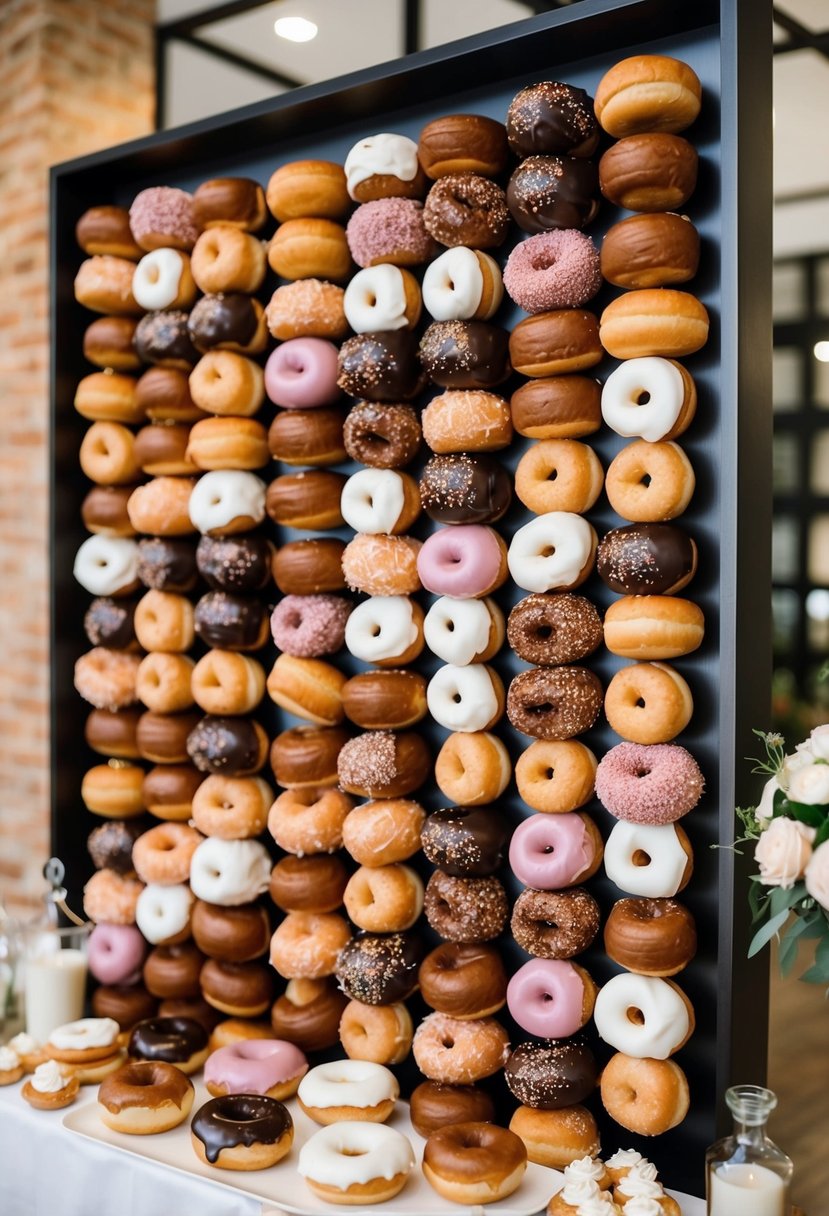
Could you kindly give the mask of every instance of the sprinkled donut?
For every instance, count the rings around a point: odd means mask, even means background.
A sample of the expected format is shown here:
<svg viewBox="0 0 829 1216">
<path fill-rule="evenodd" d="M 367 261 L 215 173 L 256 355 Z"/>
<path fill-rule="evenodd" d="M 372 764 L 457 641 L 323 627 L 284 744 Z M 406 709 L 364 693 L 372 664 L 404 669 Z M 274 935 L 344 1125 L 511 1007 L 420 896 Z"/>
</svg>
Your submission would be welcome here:
<svg viewBox="0 0 829 1216">
<path fill-rule="evenodd" d="M 418 986 L 418 970 L 426 950 L 419 935 L 411 932 L 395 932 L 388 934 L 362 933 L 353 938 L 340 952 L 337 962 L 336 973 L 339 986 L 350 999 L 371 1005 L 389 1005 L 407 998 Z"/>
<path fill-rule="evenodd" d="M 591 239 L 576 229 L 564 229 L 539 233 L 518 244 L 509 255 L 504 271 L 504 287 L 512 300 L 528 313 L 537 313 L 571 307 L 580 307 L 595 296 L 601 286 L 602 280 L 598 250 Z"/>
<path fill-rule="evenodd" d="M 346 238 L 352 256 L 357 265 L 364 268 L 387 262 L 399 266 L 412 266 L 428 261 L 437 253 L 439 247 L 425 228 L 423 204 L 413 199 L 395 197 L 376 199 L 363 204 L 355 210 L 346 227 Z"/>
<path fill-rule="evenodd" d="M 585 814 L 572 812 L 555 814 L 535 814 L 522 821 L 514 832 L 510 843 L 509 864 L 517 878 L 528 886 L 543 891 L 556 891 L 591 877 L 600 864 L 603 853 L 603 843 L 594 822 Z"/>
<path fill-rule="evenodd" d="M 634 823 L 658 825 L 670 824 L 681 818 L 698 804 L 704 789 L 704 779 L 697 763 L 686 749 L 672 744 L 640 745 L 626 741 L 611 749 L 600 761 L 596 775 L 596 793 L 603 804 L 616 818 Z"/>
<path fill-rule="evenodd" d="M 475 249 L 490 249 L 501 245 L 507 234 L 510 218 L 503 190 L 491 180 L 474 174 L 452 174 L 439 179 L 431 188 L 425 202 L 423 215 L 425 227 L 432 237 L 441 244 L 449 247 L 464 246 Z"/>
<path fill-rule="evenodd" d="M 429 1079 L 447 1084 L 470 1084 L 492 1075 L 503 1067 L 509 1053 L 508 1035 L 503 1026 L 492 1017 L 465 1021 L 436 1011 L 426 1017 L 415 1032 L 412 1051 L 418 1068 Z"/>
<path fill-rule="evenodd" d="M 415 411 L 409 406 L 363 401 L 353 407 L 347 416 L 343 428 L 343 444 L 349 456 L 360 463 L 374 468 L 400 468 L 409 464 L 417 453 L 422 441 L 421 424 Z"/>
<path fill-rule="evenodd" d="M 529 595 L 513 607 L 508 620 L 507 635 L 511 649 L 526 662 L 542 666 L 554 666 L 579 661 L 595 651 L 602 642 L 603 630 L 600 616 L 594 605 L 584 597 L 567 593 L 555 594 L 536 594 Z"/>
<path fill-rule="evenodd" d="M 514 1049 L 508 1058 L 505 1067 L 505 1078 L 510 1091 L 524 1105 L 533 1109 L 550 1110 L 574 1106 L 590 1096 L 598 1083 L 598 1068 L 591 1049 L 580 1039 L 570 1041 L 541 1043 L 525 1042 Z"/>
<path fill-rule="evenodd" d="M 509 908 L 506 893 L 500 881 L 493 877 L 468 878 L 451 876 L 437 869 L 430 878 L 425 891 L 424 911 L 431 927 L 445 940 L 461 942 L 489 941 L 499 936 L 508 920 Z"/>
<path fill-rule="evenodd" d="M 271 617 L 271 628 L 274 641 L 279 650 L 295 657 L 310 658 L 336 653 L 344 643 L 346 626 L 352 606 L 346 599 L 333 595 L 287 595 L 278 603 Z"/>
<path fill-rule="evenodd" d="M 585 889 L 577 888 L 569 891 L 555 891 L 528 889 L 522 892 L 513 908 L 511 923 L 512 934 L 519 945 L 534 957 L 548 959 L 569 959 L 588 949 L 598 933 L 601 919 L 598 904 Z"/>
<path fill-rule="evenodd" d="M 551 740 L 567 740 L 591 728 L 600 714 L 603 700 L 601 685 L 596 675 L 587 668 L 566 667 L 538 668 L 520 673 L 512 680 L 507 697 L 507 714 L 511 723 L 519 730 L 532 737 Z"/>
</svg>

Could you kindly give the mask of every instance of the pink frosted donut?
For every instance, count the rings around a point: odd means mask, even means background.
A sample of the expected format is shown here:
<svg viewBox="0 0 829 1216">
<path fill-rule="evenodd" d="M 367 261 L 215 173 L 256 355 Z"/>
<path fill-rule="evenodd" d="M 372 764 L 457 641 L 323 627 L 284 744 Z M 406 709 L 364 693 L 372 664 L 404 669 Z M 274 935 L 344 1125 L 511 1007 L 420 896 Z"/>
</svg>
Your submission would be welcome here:
<svg viewBox="0 0 829 1216">
<path fill-rule="evenodd" d="M 460 599 L 480 598 L 488 595 L 505 581 L 507 571 L 506 562 L 506 549 L 503 541 L 493 529 L 479 525 L 461 525 L 441 529 L 427 538 L 418 554 L 417 565 L 419 577 L 424 587 L 434 594 Z"/>
<path fill-rule="evenodd" d="M 352 604 L 342 597 L 333 595 L 287 595 L 278 603 L 271 617 L 271 628 L 274 641 L 279 650 L 295 657 L 311 658 L 336 653 L 344 645 L 346 624 L 352 609 Z"/>
<path fill-rule="evenodd" d="M 573 307 L 580 307 L 596 295 L 602 283 L 599 254 L 592 240 L 582 232 L 572 229 L 564 229 L 536 234 L 518 244 L 510 254 L 503 272 L 504 287 L 511 298 L 528 313 L 536 313 Z"/>
<path fill-rule="evenodd" d="M 510 867 L 518 879 L 528 887 L 548 891 L 566 888 L 580 881 L 592 867 L 596 857 L 596 844 L 582 815 L 575 813 L 535 814 L 526 819 L 516 828 L 510 843 L 509 858 Z"/>
<path fill-rule="evenodd" d="M 584 1026 L 591 1014 L 596 990 L 583 970 L 569 961 L 533 958 L 512 976 L 507 988 L 507 1004 L 510 1013 L 518 1025 L 532 1035 L 544 1039 L 557 1039 L 569 1037 Z M 591 994 L 586 991 L 585 978 L 591 985 Z"/>
<path fill-rule="evenodd" d="M 308 1069 L 308 1061 L 300 1049 L 287 1041 L 276 1039 L 242 1040 L 220 1048 L 209 1055 L 204 1067 L 204 1082 L 212 1094 L 248 1094 L 267 1095 L 271 1090 L 297 1083 Z"/>
<path fill-rule="evenodd" d="M 137 983 L 141 976 L 141 970 L 147 951 L 147 943 L 138 929 L 134 925 L 98 923 L 89 937 L 87 951 L 89 970 L 100 983 L 107 985 Z"/>
<path fill-rule="evenodd" d="M 334 403 L 341 395 L 337 385 L 338 365 L 337 347 L 322 338 L 304 337 L 289 340 L 279 345 L 270 355 L 264 368 L 264 383 L 268 397 L 276 404 L 290 409 L 311 408 Z"/>
<path fill-rule="evenodd" d="M 185 250 L 191 249 L 198 238 L 200 231 L 195 219 L 192 195 L 180 189 L 161 186 L 144 189 L 136 196 L 129 210 L 129 225 L 137 244 L 147 251 L 166 245 Z"/>
<path fill-rule="evenodd" d="M 634 823 L 653 825 L 667 825 L 681 818 L 696 806 L 704 790 L 704 779 L 697 763 L 685 748 L 672 744 L 640 745 L 624 741 L 610 750 L 599 763 L 595 780 L 596 794 L 607 810 L 617 818 Z"/>
<path fill-rule="evenodd" d="M 375 200 L 359 206 L 350 218 L 346 228 L 347 241 L 354 261 L 363 268 L 386 262 L 402 266 L 420 264 L 435 256 L 439 247 L 425 229 L 422 203 L 410 199 L 395 197 Z"/>
</svg>

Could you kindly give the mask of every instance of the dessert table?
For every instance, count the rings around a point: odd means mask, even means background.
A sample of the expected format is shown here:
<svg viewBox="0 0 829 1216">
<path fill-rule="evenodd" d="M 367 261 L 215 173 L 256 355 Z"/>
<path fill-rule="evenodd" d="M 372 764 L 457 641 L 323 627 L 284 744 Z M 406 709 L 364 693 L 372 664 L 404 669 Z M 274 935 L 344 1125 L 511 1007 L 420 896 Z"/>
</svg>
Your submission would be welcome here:
<svg viewBox="0 0 829 1216">
<path fill-rule="evenodd" d="M 21 1097 L 19 1084 L 0 1089 L 0 1212 L 5 1216 L 39 1216 L 58 1211 L 64 1216 L 90 1216 L 90 1212 L 117 1211 L 120 1216 L 170 1216 L 177 1212 L 199 1212 L 199 1216 L 280 1216 L 280 1209 L 240 1192 L 237 1197 L 225 1186 L 178 1172 L 150 1160 L 126 1159 L 117 1151 L 74 1134 L 62 1124 L 67 1109 L 53 1112 L 34 1111 Z M 682 1216 L 704 1216 L 705 1208 L 703 1201 L 672 1191 L 682 1206 Z M 95 1087 L 83 1090 L 79 1102 L 67 1110 L 77 1111 L 79 1104 L 95 1102 Z M 333 1212 L 337 1209 L 320 1202 L 318 1209 Z"/>
</svg>

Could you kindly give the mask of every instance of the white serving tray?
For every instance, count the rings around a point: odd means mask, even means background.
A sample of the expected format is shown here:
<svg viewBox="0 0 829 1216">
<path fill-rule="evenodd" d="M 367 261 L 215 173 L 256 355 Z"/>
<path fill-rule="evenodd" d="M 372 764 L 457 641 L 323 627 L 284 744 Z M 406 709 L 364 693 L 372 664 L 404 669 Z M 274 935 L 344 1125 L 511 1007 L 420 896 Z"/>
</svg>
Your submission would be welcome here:
<svg viewBox="0 0 829 1216">
<path fill-rule="evenodd" d="M 387 1216 L 479 1216 L 532 1216 L 544 1210 L 551 1197 L 562 1185 L 563 1177 L 558 1171 L 530 1163 L 519 1189 L 503 1201 L 480 1207 L 454 1204 L 437 1194 L 426 1180 L 420 1167 L 425 1141 L 412 1129 L 408 1105 L 401 1101 L 387 1123 L 411 1139 L 417 1164 L 402 1193 L 383 1204 L 359 1207 L 329 1204 L 314 1194 L 296 1170 L 297 1151 L 319 1127 L 292 1100 L 287 1103 L 294 1121 L 295 1135 L 291 1153 L 275 1166 L 262 1171 L 234 1172 L 212 1168 L 197 1158 L 191 1144 L 189 1126 L 192 1115 L 180 1126 L 168 1132 L 146 1136 L 123 1135 L 110 1129 L 99 1119 L 97 1103 L 93 1101 L 69 1110 L 63 1118 L 63 1125 L 72 1132 L 137 1157 L 154 1161 L 187 1174 L 206 1179 L 237 1193 L 241 1191 L 286 1212 L 306 1216 L 319 1216 L 320 1212 L 380 1213 Z M 193 1112 L 211 1098 L 201 1081 L 197 1081 Z"/>
</svg>

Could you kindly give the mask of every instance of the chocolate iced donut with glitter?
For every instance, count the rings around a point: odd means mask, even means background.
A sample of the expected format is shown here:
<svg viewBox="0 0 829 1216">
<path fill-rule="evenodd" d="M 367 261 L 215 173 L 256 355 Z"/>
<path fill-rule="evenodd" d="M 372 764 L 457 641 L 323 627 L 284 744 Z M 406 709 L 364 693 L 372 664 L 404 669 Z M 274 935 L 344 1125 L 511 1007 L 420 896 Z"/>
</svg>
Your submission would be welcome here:
<svg viewBox="0 0 829 1216">
<path fill-rule="evenodd" d="M 417 339 L 409 329 L 377 333 L 364 333 L 348 339 L 342 344 L 339 353 L 339 372 L 337 383 L 342 390 L 352 396 L 378 402 L 398 402 L 412 400 L 424 387 L 424 376 L 417 357 Z"/>
<path fill-rule="evenodd" d="M 555 666 L 579 661 L 595 651 L 603 640 L 603 628 L 600 616 L 594 605 L 583 596 L 566 593 L 555 594 L 533 593 L 517 603 L 510 612 L 507 625 L 507 635 L 510 648 L 526 662 L 542 666 Z"/>
<path fill-rule="evenodd" d="M 508 692 L 506 709 L 509 720 L 520 731 L 535 738 L 553 740 L 564 740 L 572 738 L 590 729 L 599 717 L 603 702 L 602 686 L 597 676 L 586 667 L 565 667 L 539 668 L 519 673 L 512 681 Z"/>
<path fill-rule="evenodd" d="M 507 1084 L 513 1095 L 524 1105 L 534 1109 L 549 1110 L 573 1106 L 587 1099 L 597 1086 L 599 1073 L 595 1058 L 589 1047 L 580 1039 L 526 1042 L 515 1048 L 507 1059 L 504 1070 Z"/>
<path fill-rule="evenodd" d="M 189 313 L 179 310 L 169 310 L 149 313 L 138 322 L 133 339 L 134 348 L 141 361 L 188 372 L 196 365 L 200 356 L 192 342 L 188 328 Z"/>
<path fill-rule="evenodd" d="M 337 963 L 336 976 L 340 988 L 349 998 L 371 1005 L 388 1005 L 406 999 L 418 987 L 418 970 L 424 955 L 424 946 L 417 933 L 397 932 L 389 934 L 362 933 L 352 938 L 340 952 Z"/>
<path fill-rule="evenodd" d="M 436 522 L 447 524 L 488 524 L 499 520 L 508 510 L 512 496 L 512 480 L 502 465 L 492 457 L 481 454 L 433 455 L 424 467 L 420 481 L 420 496 L 423 509 Z"/>
<path fill-rule="evenodd" d="M 569 228 L 582 229 L 593 220 L 598 211 L 598 171 L 591 161 L 570 157 L 533 155 L 524 160 L 512 174 L 507 189 L 507 201 L 514 220 L 526 232 L 533 233 Z"/>
<path fill-rule="evenodd" d="M 138 542 L 138 577 L 146 587 L 157 590 L 176 593 L 183 593 L 193 589 L 197 576 L 195 546 L 185 540 L 156 537 L 145 537 Z"/>
<path fill-rule="evenodd" d="M 509 827 L 501 815 L 490 806 L 441 808 L 427 817 L 421 834 L 422 848 L 429 861 L 450 876 L 469 876 L 480 877 L 492 875 L 503 862 L 505 846 L 509 837 Z"/>
<path fill-rule="evenodd" d="M 254 774 L 262 768 L 267 754 L 268 739 L 260 724 L 251 719 L 240 717 L 235 718 L 206 715 L 190 733 L 187 740 L 187 752 L 196 768 L 201 772 L 221 774 L 225 776 L 244 776 Z"/>
<path fill-rule="evenodd" d="M 196 550 L 195 558 L 199 573 L 213 590 L 235 593 L 248 593 L 260 591 L 271 582 L 271 565 L 275 551 L 273 544 L 264 536 L 253 534 L 239 536 L 221 537 L 202 536 Z"/>
<path fill-rule="evenodd" d="M 509 907 L 505 890 L 499 880 L 493 877 L 458 877 L 436 870 L 430 878 L 425 890 L 424 911 L 429 924 L 440 936 L 449 941 L 464 942 L 490 941 L 500 935 L 508 919 Z"/>
<path fill-rule="evenodd" d="M 506 125 L 508 142 L 512 151 L 521 158 L 537 154 L 562 154 L 580 158 L 592 156 L 598 145 L 600 130 L 593 110 L 593 101 L 583 89 L 561 82 L 543 81 L 525 87 L 519 91 L 508 107 Z"/>
<path fill-rule="evenodd" d="M 116 600 L 105 597 L 98 597 L 92 601 L 84 617 L 84 629 L 92 646 L 101 646 L 111 649 L 125 649 L 133 646 L 136 640 L 134 626 L 135 603 L 128 601 Z"/>
<path fill-rule="evenodd" d="M 600 542 L 597 551 L 597 571 L 605 583 L 615 592 L 625 595 L 672 595 L 682 590 L 696 574 L 698 553 L 695 541 L 678 527 L 670 524 L 637 524 L 611 530 Z"/>
<path fill-rule="evenodd" d="M 196 635 L 209 647 L 225 650 L 256 650 L 265 643 L 268 633 L 268 620 L 265 606 L 260 600 L 227 594 L 223 591 L 210 591 L 199 600 L 195 608 L 194 621 Z"/>
<path fill-rule="evenodd" d="M 509 229 L 509 212 L 503 190 L 489 179 L 475 174 L 464 173 L 442 176 L 431 188 L 424 204 L 423 218 L 426 229 L 435 240 L 448 247 L 463 246 L 474 249 L 492 249 L 502 244 Z"/>
<path fill-rule="evenodd" d="M 581 887 L 563 891 L 547 891 L 528 889 L 522 892 L 512 909 L 511 930 L 517 944 L 534 957 L 550 959 L 571 959 L 589 948 L 595 939 L 601 923 L 599 907 L 592 895 Z"/>
<path fill-rule="evenodd" d="M 436 384 L 444 388 L 459 389 L 487 389 L 503 383 L 510 375 L 509 338 L 507 331 L 485 322 L 453 320 L 431 324 L 422 337 L 419 350 L 420 360 L 427 375 Z"/>
</svg>

